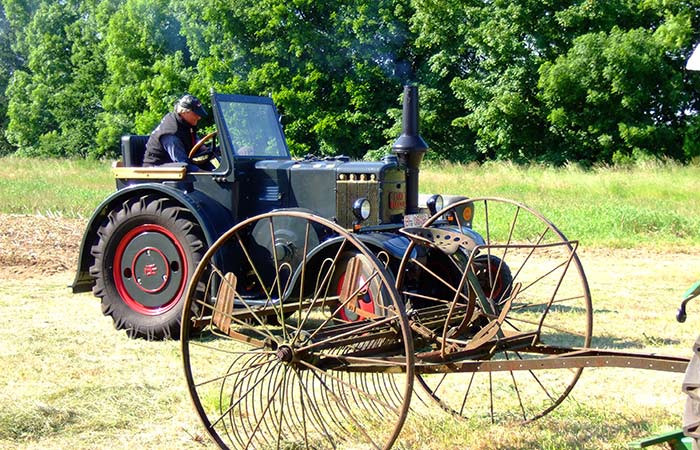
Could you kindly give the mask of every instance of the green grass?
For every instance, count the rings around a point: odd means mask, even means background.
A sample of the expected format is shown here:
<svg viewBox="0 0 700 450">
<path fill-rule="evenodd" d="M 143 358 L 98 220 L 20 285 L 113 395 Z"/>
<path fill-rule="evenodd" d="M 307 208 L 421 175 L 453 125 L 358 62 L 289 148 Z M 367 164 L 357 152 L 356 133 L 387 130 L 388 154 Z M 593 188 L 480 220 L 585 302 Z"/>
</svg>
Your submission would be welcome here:
<svg viewBox="0 0 700 450">
<path fill-rule="evenodd" d="M 421 170 L 421 192 L 457 195 L 505 197 L 524 203 L 540 212 L 557 226 L 568 238 L 579 240 L 584 247 L 675 247 L 700 246 L 700 166 L 681 166 L 669 163 L 629 169 L 600 168 L 584 171 L 573 166 L 559 169 L 536 166 L 521 167 L 503 163 L 493 163 L 480 166 L 451 164 L 439 166 L 427 164 Z M 115 188 L 109 162 L 77 160 L 35 159 L 0 157 L 0 213 L 11 213 L 53 215 L 68 217 L 90 217 L 95 207 Z"/>
<path fill-rule="evenodd" d="M 0 313 L 9 319 L 0 331 L 3 350 L 0 354 L 0 382 L 5 388 L 0 391 L 0 449 L 66 448 L 75 449 L 110 448 L 213 448 L 190 402 L 184 377 L 178 342 L 148 342 L 128 339 L 123 332 L 115 332 L 109 319 L 101 315 L 99 302 L 88 294 L 70 295 L 65 288 L 71 274 L 65 273 L 42 279 L 22 280 L 7 279 L 0 282 Z M 628 442 L 680 427 L 684 396 L 679 392 L 683 375 L 632 369 L 587 369 L 569 397 L 548 416 L 529 425 L 491 424 L 487 417 L 463 422 L 413 397 L 411 412 L 394 448 L 399 449 L 612 449 L 625 448 Z M 593 345 L 667 354 L 689 355 L 694 333 L 700 325 L 700 316 L 691 312 L 687 324 L 674 324 L 673 309 L 676 304 L 676 284 L 690 280 L 687 271 L 673 273 L 664 262 L 655 280 L 645 276 L 640 281 L 629 279 L 620 284 L 610 279 L 599 259 L 586 258 L 594 264 L 590 273 L 597 319 L 595 328 L 604 336 Z M 341 444 L 339 448 L 355 448 L 351 442 Z M 641 270 L 653 270 L 651 263 Z M 465 384 L 471 376 L 463 374 Z"/>
<path fill-rule="evenodd" d="M 110 163 L 102 161 L 45 159 L 31 159 L 12 157 L 0 158 L 0 212 L 14 214 L 38 214 L 50 216 L 75 217 L 90 217 L 95 208 L 114 188 L 114 180 L 110 171 Z"/>
<path fill-rule="evenodd" d="M 7 279 L 0 281 L 0 312 L 11 315 L 0 332 L 2 347 L 0 363 L 4 369 L 0 373 L 0 448 L 69 448 L 73 449 L 116 448 L 200 448 L 204 432 L 190 404 L 180 362 L 179 342 L 149 342 L 128 339 L 125 334 L 114 330 L 109 319 L 102 317 L 99 301 L 87 294 L 71 295 L 65 286 L 70 282 L 72 273 L 66 272 L 60 275 L 31 280 Z"/>
<path fill-rule="evenodd" d="M 537 210 L 550 220 L 570 239 L 579 240 L 583 246 L 621 247 L 700 246 L 700 166 L 685 167 L 669 163 L 631 169 L 598 168 L 590 171 L 584 171 L 573 166 L 568 168 L 522 167 L 501 163 L 478 166 L 470 165 L 425 166 L 421 171 L 421 192 L 461 195 L 472 197 L 491 196 L 509 198 L 523 203 Z"/>
<path fill-rule="evenodd" d="M 700 246 L 700 166 L 681 166 L 669 163 L 629 169 L 600 168 L 584 171 L 573 166 L 559 169 L 536 166 L 520 167 L 505 163 L 493 163 L 480 166 L 451 164 L 439 166 L 427 164 L 421 170 L 421 192 L 457 195 L 505 197 L 524 203 L 540 212 L 557 226 L 568 238 L 579 240 L 584 247 L 673 247 Z M 51 215 L 70 217 L 90 217 L 95 207 L 115 188 L 108 162 L 98 161 L 17 158 L 0 158 L 0 212 Z"/>
</svg>

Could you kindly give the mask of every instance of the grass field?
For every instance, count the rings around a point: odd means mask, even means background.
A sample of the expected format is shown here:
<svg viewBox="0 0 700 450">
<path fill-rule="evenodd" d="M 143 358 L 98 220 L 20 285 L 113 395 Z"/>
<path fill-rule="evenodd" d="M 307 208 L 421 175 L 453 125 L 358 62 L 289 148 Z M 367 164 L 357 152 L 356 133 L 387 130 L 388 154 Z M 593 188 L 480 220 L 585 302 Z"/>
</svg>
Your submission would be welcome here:
<svg viewBox="0 0 700 450">
<path fill-rule="evenodd" d="M 0 448 L 212 448 L 192 408 L 182 374 L 179 342 L 137 342 L 114 330 L 110 320 L 102 316 L 99 302 L 89 294 L 71 295 L 65 286 L 73 280 L 71 270 L 48 276 L 0 276 L 0 366 Z M 581 240 L 581 256 L 593 297 L 593 347 L 688 356 L 700 325 L 700 305 L 690 304 L 688 322 L 679 326 L 673 317 L 683 291 L 700 277 L 700 167 L 646 166 L 632 170 L 600 169 L 586 172 L 575 169 L 522 168 L 501 164 L 483 166 L 425 166 L 421 172 L 422 192 L 513 198 L 537 208 L 571 238 Z M 413 410 L 394 448 L 402 449 L 532 449 L 625 448 L 630 441 L 679 427 L 685 397 L 679 392 L 683 375 L 649 371 L 605 368 L 586 370 L 570 396 L 548 416 L 527 426 L 491 424 L 487 417 L 461 421 L 413 398 Z M 96 205 L 114 189 L 108 163 L 0 158 L 0 213 L 38 214 L 53 217 L 89 217 Z"/>
<path fill-rule="evenodd" d="M 602 168 L 586 171 L 574 167 L 557 169 L 540 167 L 520 167 L 507 164 L 488 164 L 481 166 L 469 166 L 451 165 L 441 168 L 430 166 L 421 170 L 421 191 L 474 197 L 490 196 L 511 198 L 535 208 L 556 225 L 571 239 L 578 239 L 585 246 L 624 247 L 651 246 L 672 246 L 679 248 L 689 245 L 700 245 L 700 166 L 681 167 L 673 164 L 653 165 L 631 169 Z"/>
<path fill-rule="evenodd" d="M 110 163 L 106 162 L 79 160 L 33 159 L 6 157 L 0 159 L 0 212 L 4 213 L 53 215 L 69 217 L 89 217 L 95 208 L 114 188 L 114 182 L 110 170 Z"/>
<path fill-rule="evenodd" d="M 652 165 L 630 169 L 602 168 L 586 171 L 571 167 L 566 168 L 522 167 L 499 163 L 480 166 L 448 165 L 444 166 L 426 165 L 421 171 L 421 192 L 457 195 L 506 197 L 526 204 L 538 210 L 571 239 L 578 239 L 583 246 L 613 247 L 670 246 L 679 249 L 700 244 L 700 166 L 683 167 L 674 164 Z M 115 188 L 108 162 L 73 160 L 40 160 L 6 157 L 0 159 L 0 212 L 51 215 L 70 217 L 90 217 L 95 207 Z"/>
<path fill-rule="evenodd" d="M 90 294 L 71 295 L 65 287 L 73 274 L 66 272 L 49 277 L 29 279 L 17 278 L 0 281 L 0 310 L 2 317 L 0 364 L 5 368 L 0 374 L 0 448 L 14 449 L 39 448 L 91 449 L 96 448 L 212 448 L 189 401 L 183 375 L 178 342 L 147 342 L 129 339 L 112 328 L 111 321 L 101 315 L 99 303 Z M 679 427 L 684 398 L 680 391 L 682 374 L 624 369 L 586 369 L 571 395 L 554 412 L 530 425 L 491 424 L 487 417 L 464 422 L 412 398 L 413 409 L 395 447 L 399 449 L 624 449 L 629 441 Z M 675 254 L 672 261 L 627 252 L 625 260 L 595 253 L 581 255 L 587 266 L 594 299 L 594 346 L 686 356 L 700 326 L 700 316 L 692 306 L 687 323 L 678 325 L 672 316 L 678 303 L 678 286 L 690 283 L 692 267 L 700 267 L 700 255 L 687 260 Z M 618 264 L 614 270 L 606 265 L 626 261 L 635 267 Z M 468 383 L 469 375 L 464 374 L 461 383 Z M 351 443 L 339 448 L 354 448 Z"/>
</svg>

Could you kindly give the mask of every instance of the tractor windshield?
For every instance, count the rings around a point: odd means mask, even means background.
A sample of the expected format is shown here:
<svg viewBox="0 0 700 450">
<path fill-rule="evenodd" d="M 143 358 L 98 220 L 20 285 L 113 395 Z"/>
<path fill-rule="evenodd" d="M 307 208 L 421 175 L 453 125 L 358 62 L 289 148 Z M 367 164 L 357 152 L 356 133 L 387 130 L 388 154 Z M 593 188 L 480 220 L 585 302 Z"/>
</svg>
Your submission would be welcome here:
<svg viewBox="0 0 700 450">
<path fill-rule="evenodd" d="M 277 112 L 271 99 L 263 97 L 253 97 L 233 95 L 219 95 L 216 100 L 222 122 L 226 129 L 234 154 L 242 156 L 277 158 L 289 158 L 289 154 L 279 121 Z"/>
</svg>

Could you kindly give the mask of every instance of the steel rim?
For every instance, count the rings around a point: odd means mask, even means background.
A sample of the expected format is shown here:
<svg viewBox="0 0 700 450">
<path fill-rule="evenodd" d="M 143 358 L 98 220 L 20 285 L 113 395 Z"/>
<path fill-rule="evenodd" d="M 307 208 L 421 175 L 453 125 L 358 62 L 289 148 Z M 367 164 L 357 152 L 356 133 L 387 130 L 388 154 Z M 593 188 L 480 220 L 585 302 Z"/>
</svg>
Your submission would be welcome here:
<svg viewBox="0 0 700 450">
<path fill-rule="evenodd" d="M 580 377 L 582 369 L 511 372 L 486 372 L 420 375 L 421 367 L 427 357 L 431 362 L 488 359 L 529 359 L 547 357 L 532 346 L 522 345 L 516 350 L 514 336 L 523 336 L 523 343 L 530 332 L 538 334 L 537 343 L 585 348 L 590 346 L 592 331 L 592 312 L 590 293 L 584 272 L 575 251 L 577 243 L 568 241 L 557 228 L 540 214 L 520 203 L 498 198 L 473 198 L 448 206 L 426 222 L 425 227 L 431 227 L 451 216 L 455 227 L 465 226 L 473 220 L 472 229 L 481 233 L 486 242 L 476 246 L 475 252 L 500 258 L 512 271 L 512 280 L 493 314 L 485 313 L 467 279 L 463 294 L 455 293 L 444 306 L 433 307 L 449 309 L 446 320 L 434 327 L 442 342 L 417 342 L 417 380 L 423 391 L 419 395 L 435 400 L 440 407 L 457 416 L 497 422 L 530 422 L 550 412 L 566 398 Z M 410 291 L 406 274 L 416 263 L 410 256 L 418 244 L 411 242 L 400 265 L 397 287 L 408 303 L 416 293 Z M 467 305 L 483 315 L 464 326 L 458 319 L 460 313 L 466 318 Z M 484 293 L 498 288 L 499 278 L 490 268 L 491 285 L 482 286 Z M 460 208 L 471 203 L 475 206 L 474 218 L 460 214 Z M 485 330 L 490 322 L 496 322 L 494 326 L 500 332 L 489 339 Z M 464 257 L 463 265 L 471 265 L 476 257 Z M 461 294 L 463 305 L 450 302 Z M 407 314 L 421 316 L 421 312 L 410 308 Z M 503 309 L 507 309 L 504 321 L 497 322 Z M 478 339 L 487 339 L 478 346 Z M 509 289 L 519 288 L 514 294 Z"/>
<path fill-rule="evenodd" d="M 266 446 L 301 445 L 316 447 L 334 447 L 345 441 L 360 442 L 371 448 L 389 448 L 397 438 L 408 411 L 413 385 L 413 355 L 411 335 L 404 309 L 394 289 L 393 281 L 375 257 L 355 238 L 333 223 L 304 212 L 279 212 L 261 215 L 238 224 L 212 246 L 195 271 L 184 305 L 182 343 L 184 369 L 193 403 L 208 433 L 220 447 L 257 448 Z M 246 231 L 262 221 L 268 222 L 273 242 L 280 248 L 274 226 L 275 217 L 294 217 L 304 222 L 307 235 L 301 240 L 308 242 L 311 229 L 321 227 L 325 236 L 332 234 L 335 245 L 325 261 L 334 261 L 344 248 L 357 252 L 370 269 L 371 278 L 379 281 L 381 302 L 375 301 L 384 315 L 355 322 L 337 321 L 344 306 L 332 281 L 333 264 L 315 267 L 312 249 L 302 244 L 303 254 L 299 267 L 291 269 L 269 249 L 276 276 L 266 278 L 257 272 L 252 277 L 263 288 L 263 302 L 254 303 L 250 278 L 228 276 L 215 261 L 224 249 L 239 246 L 246 264 L 256 272 L 256 263 L 251 246 L 245 242 Z M 197 282 L 206 283 L 208 292 L 217 291 L 217 299 L 235 298 L 237 307 L 217 316 L 217 311 L 225 310 L 225 300 L 211 304 L 193 299 L 192 286 Z M 299 284 L 307 287 L 295 290 L 282 274 L 297 272 Z M 192 335 L 193 326 L 203 323 L 202 334 Z M 193 300 L 201 306 L 199 314 L 191 313 Z M 349 295 L 348 299 L 358 296 L 362 287 Z M 275 298 L 286 298 L 286 303 L 275 303 Z M 390 364 L 381 358 L 391 358 Z"/>
</svg>

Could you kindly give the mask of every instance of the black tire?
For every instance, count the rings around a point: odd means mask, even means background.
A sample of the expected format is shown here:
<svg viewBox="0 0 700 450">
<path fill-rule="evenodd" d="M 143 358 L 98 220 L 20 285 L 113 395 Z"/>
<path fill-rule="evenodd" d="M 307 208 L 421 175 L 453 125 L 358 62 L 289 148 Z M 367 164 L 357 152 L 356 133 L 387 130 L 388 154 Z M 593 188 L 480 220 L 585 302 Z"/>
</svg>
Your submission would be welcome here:
<svg viewBox="0 0 700 450">
<path fill-rule="evenodd" d="M 154 196 L 144 196 L 126 202 L 111 211 L 97 233 L 97 243 L 90 249 L 95 261 L 89 272 L 95 279 L 93 294 L 101 299 L 103 314 L 112 318 L 116 329 L 125 331 L 129 337 L 151 340 L 178 339 L 183 305 L 187 286 L 194 271 L 206 250 L 200 227 L 188 210 L 177 205 L 171 200 Z"/>
<path fill-rule="evenodd" d="M 473 263 L 475 267 L 473 269 L 481 287 L 487 297 L 491 298 L 497 304 L 509 297 L 512 290 L 512 285 L 513 279 L 510 268 L 499 257 L 492 255 L 482 254 L 475 257 Z"/>
</svg>

